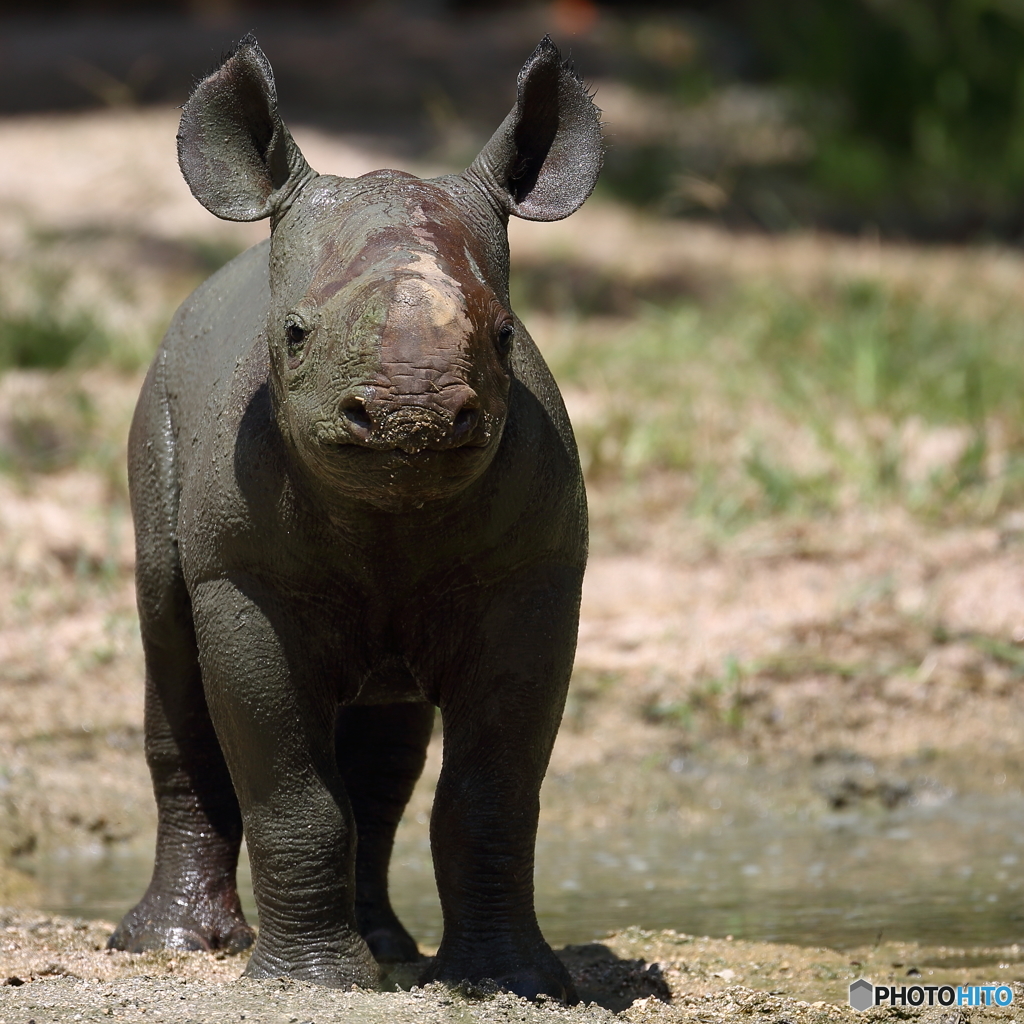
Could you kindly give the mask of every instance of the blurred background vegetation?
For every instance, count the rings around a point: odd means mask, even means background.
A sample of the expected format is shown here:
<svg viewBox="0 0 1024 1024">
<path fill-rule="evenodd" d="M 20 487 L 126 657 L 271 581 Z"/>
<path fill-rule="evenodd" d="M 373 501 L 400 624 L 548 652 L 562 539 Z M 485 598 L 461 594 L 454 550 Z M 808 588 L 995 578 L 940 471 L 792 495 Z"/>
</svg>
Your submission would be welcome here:
<svg viewBox="0 0 1024 1024">
<path fill-rule="evenodd" d="M 609 194 L 664 214 L 713 216 L 737 225 L 775 230 L 806 226 L 964 241 L 993 238 L 1017 240 L 1024 229 L 1024 4 L 1019 0 L 715 0 L 629 3 L 624 0 L 295 0 L 45 0 L 31 7 L 8 0 L 0 4 L 5 58 L 0 73 L 0 112 L 183 101 L 191 84 L 240 33 L 254 27 L 274 57 L 282 101 L 289 116 L 398 144 L 414 152 L 463 156 L 506 110 L 512 75 L 539 27 L 552 31 L 596 84 L 607 107 L 611 145 L 603 187 Z"/>
<path fill-rule="evenodd" d="M 249 2 L 50 0 L 26 16 L 22 4 L 0 3 L 0 115 L 180 105 L 193 82 L 234 39 L 255 28 L 275 67 L 285 117 L 429 171 L 464 166 L 509 107 L 517 68 L 542 33 L 549 30 L 593 84 L 607 125 L 608 158 L 590 219 L 559 250 L 517 250 L 513 298 L 541 339 L 570 398 L 589 481 L 616 509 L 640 498 L 654 509 L 670 478 L 671 508 L 731 530 L 765 516 L 822 516 L 862 503 L 895 502 L 929 519 L 1003 517 L 1024 499 L 1023 381 L 1017 251 L 1024 229 L 1024 0 L 722 0 L 716 3 L 517 2 Z M 85 229 L 30 225 L 18 246 L 0 253 L 0 370 L 59 381 L 60 401 L 42 402 L 39 387 L 8 387 L 0 396 L 0 465 L 12 471 L 54 471 L 107 451 L 116 492 L 124 492 L 119 448 L 97 411 L 103 402 L 80 382 L 99 369 L 133 379 L 147 363 L 173 307 L 191 287 L 238 249 L 216 238 L 157 238 L 142 225 L 131 238 L 98 222 Z M 892 255 L 794 269 L 786 246 L 831 234 Z M 728 238 L 775 240 L 747 269 L 708 254 Z M 618 257 L 595 261 L 590 251 L 611 222 L 620 225 Z M 674 257 L 672 240 L 710 229 L 709 248 Z M 929 251 L 956 255 L 937 289 Z M 974 255 L 986 253 L 992 271 L 976 271 Z M 666 253 L 636 268 L 636 252 Z"/>
<path fill-rule="evenodd" d="M 775 154 L 746 152 L 739 146 L 696 169 L 713 188 L 679 188 L 680 177 L 695 170 L 684 145 L 652 139 L 647 160 L 613 158 L 610 184 L 622 195 L 681 211 L 699 206 L 773 229 L 813 224 L 851 232 L 873 227 L 887 233 L 962 240 L 993 238 L 1019 239 L 1024 223 L 1024 5 L 1016 0 L 747 0 L 737 3 L 705 4 L 689 18 L 680 5 L 664 26 L 642 20 L 633 27 L 633 50 L 650 58 L 638 61 L 631 77 L 637 88 L 669 97 L 680 113 L 720 100 L 722 91 L 754 87 L 778 105 L 761 116 L 776 116 L 796 133 Z"/>
</svg>

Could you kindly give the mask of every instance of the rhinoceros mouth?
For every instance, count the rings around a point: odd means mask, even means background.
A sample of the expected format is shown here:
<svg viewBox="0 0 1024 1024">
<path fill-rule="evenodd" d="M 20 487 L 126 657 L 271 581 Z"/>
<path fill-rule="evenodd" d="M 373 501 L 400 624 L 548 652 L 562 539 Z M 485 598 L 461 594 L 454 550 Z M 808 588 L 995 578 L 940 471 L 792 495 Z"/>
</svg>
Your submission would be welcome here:
<svg viewBox="0 0 1024 1024">
<path fill-rule="evenodd" d="M 416 409 L 399 410 L 380 420 L 374 421 L 360 409 L 345 409 L 340 417 L 318 422 L 314 434 L 318 445 L 325 449 L 341 448 L 400 453 L 411 456 L 427 453 L 449 452 L 453 454 L 462 449 L 477 449 L 487 447 L 492 439 L 491 419 L 476 408 L 460 410 L 455 417 L 443 417 Z"/>
<path fill-rule="evenodd" d="M 365 501 L 385 511 L 397 512 L 421 507 L 427 502 L 449 499 L 461 491 L 485 472 L 496 449 L 494 445 L 464 444 L 457 447 L 373 446 L 346 439 L 340 431 L 330 442 L 323 439 L 303 453 L 302 460 L 320 488 L 326 487 L 347 498 Z"/>
<path fill-rule="evenodd" d="M 332 445 L 320 447 L 327 457 L 350 458 L 356 459 L 363 465 L 375 460 L 385 460 L 406 465 L 423 465 L 430 461 L 453 464 L 479 457 L 486 449 L 486 445 L 464 445 L 457 448 L 422 447 L 381 447 L 342 442 Z"/>
</svg>

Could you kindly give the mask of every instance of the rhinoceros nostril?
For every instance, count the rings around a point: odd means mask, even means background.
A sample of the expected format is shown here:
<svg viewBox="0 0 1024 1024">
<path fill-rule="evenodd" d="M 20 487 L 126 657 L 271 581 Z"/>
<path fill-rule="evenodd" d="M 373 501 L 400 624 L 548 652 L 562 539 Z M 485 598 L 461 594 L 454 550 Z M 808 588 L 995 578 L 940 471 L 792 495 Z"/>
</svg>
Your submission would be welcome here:
<svg viewBox="0 0 1024 1024">
<path fill-rule="evenodd" d="M 361 398 L 354 396 L 347 399 L 341 404 L 340 412 L 347 422 L 350 430 L 353 434 L 361 439 L 365 439 L 373 429 L 373 422 Z"/>
<path fill-rule="evenodd" d="M 459 411 L 454 420 L 453 427 L 453 435 L 456 442 L 460 441 L 468 435 L 476 425 L 480 414 L 476 408 L 464 408 Z"/>
</svg>

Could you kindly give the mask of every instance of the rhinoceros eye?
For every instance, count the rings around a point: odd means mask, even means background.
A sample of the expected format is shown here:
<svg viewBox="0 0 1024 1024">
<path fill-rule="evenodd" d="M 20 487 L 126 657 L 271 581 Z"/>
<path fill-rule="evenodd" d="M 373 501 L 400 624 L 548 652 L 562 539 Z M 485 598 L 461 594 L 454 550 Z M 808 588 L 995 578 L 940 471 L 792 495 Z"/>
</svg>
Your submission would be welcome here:
<svg viewBox="0 0 1024 1024">
<path fill-rule="evenodd" d="M 301 360 L 302 352 L 309 334 L 309 330 L 298 318 L 290 317 L 285 322 L 285 332 L 290 368 L 296 368 Z"/>
<path fill-rule="evenodd" d="M 515 332 L 514 324 L 510 321 L 506 321 L 500 325 L 498 329 L 496 342 L 499 353 L 503 356 L 507 355 L 511 348 Z"/>
</svg>

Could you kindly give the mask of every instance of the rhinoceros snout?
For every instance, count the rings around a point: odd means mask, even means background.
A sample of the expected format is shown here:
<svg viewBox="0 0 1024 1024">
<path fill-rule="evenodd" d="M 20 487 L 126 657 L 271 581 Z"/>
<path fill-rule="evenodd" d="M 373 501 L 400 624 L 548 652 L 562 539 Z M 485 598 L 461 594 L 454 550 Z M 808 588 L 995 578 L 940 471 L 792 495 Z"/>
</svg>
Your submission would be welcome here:
<svg viewBox="0 0 1024 1024">
<path fill-rule="evenodd" d="M 477 393 L 467 386 L 450 386 L 430 395 L 424 394 L 396 398 L 392 397 L 377 398 L 372 388 L 360 389 L 347 395 L 339 405 L 340 418 L 352 442 L 381 450 L 401 449 L 411 454 L 425 449 L 442 450 L 486 441 L 481 435 L 482 420 Z"/>
</svg>

